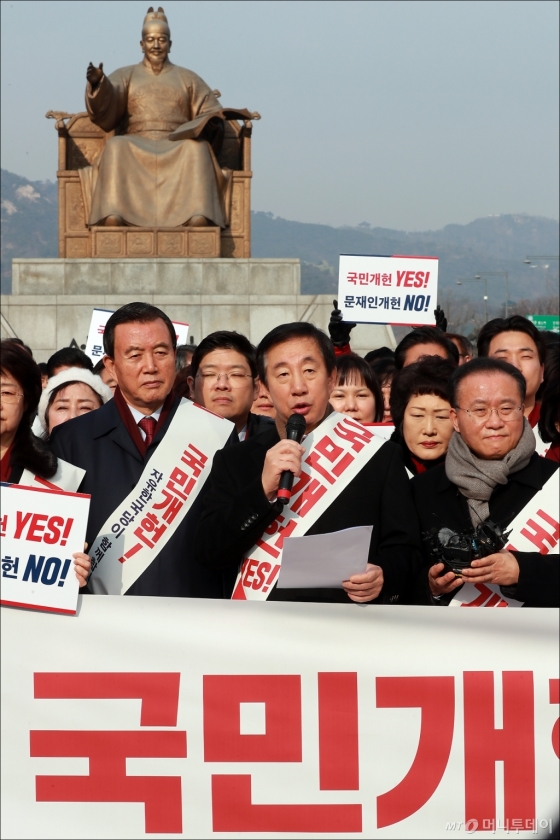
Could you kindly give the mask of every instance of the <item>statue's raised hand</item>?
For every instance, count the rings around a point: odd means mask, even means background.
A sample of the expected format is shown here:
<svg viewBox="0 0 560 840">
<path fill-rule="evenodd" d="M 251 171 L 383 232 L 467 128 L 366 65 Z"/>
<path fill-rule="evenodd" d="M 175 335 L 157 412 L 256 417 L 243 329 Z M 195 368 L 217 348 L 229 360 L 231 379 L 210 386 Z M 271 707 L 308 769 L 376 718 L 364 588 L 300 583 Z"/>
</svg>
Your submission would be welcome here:
<svg viewBox="0 0 560 840">
<path fill-rule="evenodd" d="M 94 66 L 92 62 L 90 62 L 87 69 L 86 73 L 86 77 L 92 88 L 96 88 L 100 82 L 103 76 L 103 63 L 100 63 L 98 68 Z"/>
</svg>

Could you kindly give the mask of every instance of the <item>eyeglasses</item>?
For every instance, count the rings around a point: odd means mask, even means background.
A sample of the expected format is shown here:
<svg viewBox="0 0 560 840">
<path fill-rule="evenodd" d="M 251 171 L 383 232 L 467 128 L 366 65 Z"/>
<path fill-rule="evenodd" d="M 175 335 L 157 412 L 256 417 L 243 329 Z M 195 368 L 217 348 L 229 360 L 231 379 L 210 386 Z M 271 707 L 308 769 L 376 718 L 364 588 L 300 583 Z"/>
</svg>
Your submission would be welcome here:
<svg viewBox="0 0 560 840">
<path fill-rule="evenodd" d="M 19 397 L 24 397 L 24 393 L 17 392 L 11 389 L 0 389 L 0 403 L 3 403 L 7 405 L 14 404 L 18 403 Z"/>
<path fill-rule="evenodd" d="M 505 422 L 511 421 L 517 418 L 519 412 L 523 411 L 524 405 L 519 406 L 505 405 L 498 408 L 481 407 L 474 409 L 465 409 L 455 406 L 456 410 L 461 411 L 465 411 L 474 422 L 481 423 L 487 420 L 491 415 L 495 411 L 498 416 Z"/>
<path fill-rule="evenodd" d="M 207 373 L 198 373 L 195 378 L 201 378 L 203 382 L 212 385 L 219 383 L 221 376 L 225 377 L 225 379 L 233 388 L 240 387 L 244 384 L 244 380 L 247 378 L 253 379 L 252 374 L 243 374 L 238 372 L 226 373 L 219 373 L 209 372 Z"/>
</svg>

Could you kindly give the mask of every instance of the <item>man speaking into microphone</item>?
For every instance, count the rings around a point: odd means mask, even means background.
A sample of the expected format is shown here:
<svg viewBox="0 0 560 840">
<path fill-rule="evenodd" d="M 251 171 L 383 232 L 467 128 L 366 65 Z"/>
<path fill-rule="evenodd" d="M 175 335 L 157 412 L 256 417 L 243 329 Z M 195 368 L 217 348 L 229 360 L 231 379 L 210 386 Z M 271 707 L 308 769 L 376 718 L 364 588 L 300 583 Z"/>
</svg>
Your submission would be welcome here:
<svg viewBox="0 0 560 840">
<path fill-rule="evenodd" d="M 405 469 L 398 446 L 375 436 L 372 430 L 332 410 L 328 399 L 337 379 L 332 343 L 324 333 L 311 324 L 298 322 L 275 327 L 260 343 L 257 353 L 259 377 L 266 384 L 277 412 L 275 425 L 259 436 L 216 453 L 209 481 L 210 487 L 196 533 L 195 556 L 200 563 L 214 570 L 231 570 L 231 587 L 233 599 L 308 601 L 350 603 L 407 603 L 413 595 L 415 580 L 421 567 L 420 536 Z M 278 589 L 276 585 L 281 566 L 284 538 L 330 533 L 361 525 L 373 525 L 366 572 L 341 581 L 338 589 Z M 285 479 L 292 475 L 293 486 Z"/>
</svg>

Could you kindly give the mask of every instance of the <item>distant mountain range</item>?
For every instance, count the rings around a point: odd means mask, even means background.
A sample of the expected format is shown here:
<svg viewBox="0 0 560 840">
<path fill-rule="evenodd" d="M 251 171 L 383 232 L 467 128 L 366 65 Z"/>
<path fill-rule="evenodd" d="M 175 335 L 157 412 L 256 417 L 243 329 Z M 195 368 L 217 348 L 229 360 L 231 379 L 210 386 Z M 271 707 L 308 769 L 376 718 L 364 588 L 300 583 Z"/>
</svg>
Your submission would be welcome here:
<svg viewBox="0 0 560 840">
<path fill-rule="evenodd" d="M 505 215 L 480 218 L 466 225 L 450 224 L 438 231 L 408 232 L 368 226 L 365 222 L 356 227 L 334 227 L 289 221 L 265 212 L 254 212 L 252 216 L 252 252 L 254 257 L 290 257 L 302 260 L 302 293 L 313 294 L 336 292 L 339 254 L 409 254 L 438 256 L 441 288 L 454 289 L 459 278 L 473 278 L 477 273 L 503 271 L 510 272 L 510 299 L 537 297 L 545 293 L 543 271 L 533 272 L 523 263 L 527 255 L 559 255 L 559 226 L 556 220 L 526 215 Z M 3 294 L 11 292 L 11 259 L 15 257 L 56 257 L 58 252 L 57 239 L 57 183 L 32 181 L 1 169 L 1 277 Z M 479 296 L 481 288 L 478 284 L 462 285 L 461 294 L 468 297 Z M 551 263 L 550 270 L 557 274 L 558 262 Z"/>
</svg>

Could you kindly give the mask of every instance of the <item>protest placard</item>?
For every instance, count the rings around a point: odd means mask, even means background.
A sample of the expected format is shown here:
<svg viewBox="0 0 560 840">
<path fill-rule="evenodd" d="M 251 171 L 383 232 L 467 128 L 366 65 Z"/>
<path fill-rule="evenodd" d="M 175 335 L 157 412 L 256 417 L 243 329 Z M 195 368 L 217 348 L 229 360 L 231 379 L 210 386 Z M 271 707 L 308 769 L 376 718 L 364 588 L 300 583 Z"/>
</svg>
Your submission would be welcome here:
<svg viewBox="0 0 560 840">
<path fill-rule="evenodd" d="M 376 256 L 340 255 L 339 269 L 338 304 L 346 321 L 362 323 L 379 323 L 395 325 L 435 325 L 434 312 L 437 305 L 438 257 L 414 256 Z"/>
<path fill-rule="evenodd" d="M 181 322 L 173 321 L 172 322 L 175 328 L 177 342 L 177 346 L 187 344 L 187 340 L 189 327 L 189 324 Z"/>
<path fill-rule="evenodd" d="M 83 551 L 90 500 L 88 495 L 34 488 L 17 485 L 1 484 L 1 507 L 0 527 L 2 539 L 1 568 L 1 604 L 72 614 L 76 613 L 79 585 L 74 572 L 72 554 Z"/>
<path fill-rule="evenodd" d="M 94 364 L 101 359 L 104 354 L 103 343 L 103 336 L 106 324 L 113 311 L 104 309 L 94 308 L 92 314 L 87 340 L 86 347 L 84 352 L 91 358 Z"/>
<path fill-rule="evenodd" d="M 114 310 L 107 310 L 98 308 L 94 308 L 92 314 L 85 352 L 92 360 L 94 364 L 101 359 L 104 354 L 103 341 L 103 336 L 106 324 Z M 182 322 L 172 321 L 175 329 L 177 345 L 182 345 L 187 343 L 189 324 Z"/>
</svg>

